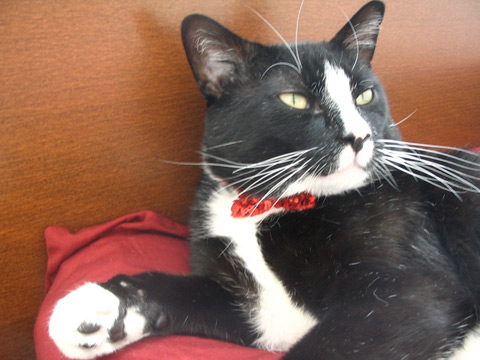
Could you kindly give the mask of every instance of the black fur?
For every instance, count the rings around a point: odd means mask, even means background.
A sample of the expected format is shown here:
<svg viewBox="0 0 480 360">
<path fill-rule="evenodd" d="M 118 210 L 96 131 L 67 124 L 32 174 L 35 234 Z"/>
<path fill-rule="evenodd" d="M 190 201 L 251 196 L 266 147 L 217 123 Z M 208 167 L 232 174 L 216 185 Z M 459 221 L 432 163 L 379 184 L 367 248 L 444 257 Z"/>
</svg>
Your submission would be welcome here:
<svg viewBox="0 0 480 360">
<path fill-rule="evenodd" d="M 318 323 L 288 351 L 284 359 L 439 359 L 449 354 L 479 321 L 477 311 L 480 301 L 480 200 L 478 192 L 448 192 L 387 165 L 392 176 L 374 170 L 374 161 L 380 162 L 386 145 L 381 140 L 399 140 L 400 136 L 389 114 L 387 99 L 381 85 L 369 67 L 379 30 L 362 32 L 361 26 L 382 21 L 383 3 L 373 1 L 362 8 L 330 42 L 298 44 L 301 69 L 285 45 L 264 46 L 244 40 L 207 18 L 195 14 L 184 21 L 182 31 L 186 51 L 200 89 L 208 103 L 203 144 L 207 171 L 200 182 L 191 219 L 191 277 L 154 273 L 116 277 L 102 285 L 122 299 L 122 307 L 136 305 L 149 321 L 144 332 L 150 335 L 189 334 L 216 338 L 252 346 L 259 335 L 249 319 L 250 310 L 258 305 L 258 284 L 235 253 L 228 238 L 208 236 L 211 218 L 206 205 L 214 193 L 227 186 L 259 196 L 266 194 L 279 182 L 278 178 L 266 179 L 258 186 L 250 175 L 259 169 L 231 167 L 227 165 L 258 163 L 291 152 L 314 148 L 307 156 L 312 163 L 318 162 L 315 176 L 327 176 L 337 171 L 335 160 L 343 146 L 356 140 L 345 134 L 339 112 L 324 97 L 323 64 L 326 60 L 344 70 L 351 80 L 353 99 L 367 89 L 374 90 L 374 101 L 357 109 L 373 130 L 374 160 L 369 166 L 370 180 L 360 189 L 319 197 L 315 209 L 269 216 L 258 227 L 258 238 L 265 261 L 290 293 L 295 304 L 306 309 L 318 319 Z M 278 98 L 280 92 L 302 93 L 311 105 L 305 110 L 289 109 Z M 458 166 L 478 188 L 479 157 L 460 152 L 452 155 L 460 165 L 468 156 L 472 169 Z M 301 170 L 269 195 L 280 196 L 287 186 L 306 174 Z M 428 160 L 445 165 L 439 153 Z M 113 341 L 118 340 L 122 325 L 119 320 Z M 352 37 L 352 25 L 359 33 Z"/>
</svg>

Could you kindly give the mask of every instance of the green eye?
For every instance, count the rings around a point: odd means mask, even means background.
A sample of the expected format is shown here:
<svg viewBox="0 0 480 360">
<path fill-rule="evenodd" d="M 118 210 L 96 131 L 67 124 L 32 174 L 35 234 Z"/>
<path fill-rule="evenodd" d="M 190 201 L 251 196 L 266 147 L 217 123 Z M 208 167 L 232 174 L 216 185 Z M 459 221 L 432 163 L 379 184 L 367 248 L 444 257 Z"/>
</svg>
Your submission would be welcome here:
<svg viewBox="0 0 480 360">
<path fill-rule="evenodd" d="M 360 106 L 368 104 L 373 100 L 373 93 L 372 89 L 368 89 L 365 91 L 356 98 L 356 104 Z"/>
<path fill-rule="evenodd" d="M 302 110 L 307 108 L 308 106 L 308 102 L 305 96 L 298 94 L 299 93 L 289 92 L 291 93 L 286 93 L 280 94 L 279 99 L 285 104 L 292 108 Z"/>
</svg>

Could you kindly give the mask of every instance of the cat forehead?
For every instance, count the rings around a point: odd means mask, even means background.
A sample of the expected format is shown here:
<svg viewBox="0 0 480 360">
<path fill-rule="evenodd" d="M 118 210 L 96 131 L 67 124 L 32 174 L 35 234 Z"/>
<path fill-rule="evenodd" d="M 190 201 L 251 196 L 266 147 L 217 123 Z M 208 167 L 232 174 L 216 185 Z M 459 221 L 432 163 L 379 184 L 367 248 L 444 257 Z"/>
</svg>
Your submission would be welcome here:
<svg viewBox="0 0 480 360">
<path fill-rule="evenodd" d="M 343 84 L 349 83 L 352 88 L 358 83 L 375 83 L 376 79 L 369 67 L 360 61 L 356 61 L 354 54 L 339 51 L 331 47 L 329 43 L 322 42 L 318 43 L 306 43 L 298 44 L 298 48 L 294 43 L 289 46 L 293 49 L 293 53 L 284 45 L 275 45 L 271 47 L 272 51 L 270 62 L 264 65 L 267 69 L 262 76 L 272 75 L 275 80 L 294 85 L 301 85 L 314 93 L 320 94 L 324 89 L 327 78 L 335 79 Z M 297 61 L 293 58 L 297 56 Z"/>
<path fill-rule="evenodd" d="M 305 42 L 307 43 L 291 44 L 277 44 L 269 46 L 270 54 L 270 60 L 280 62 L 290 63 L 299 70 L 305 67 L 305 69 L 310 73 L 318 67 L 322 63 L 326 61 L 335 62 L 336 58 L 340 58 L 342 54 L 338 54 L 327 42 Z"/>
</svg>

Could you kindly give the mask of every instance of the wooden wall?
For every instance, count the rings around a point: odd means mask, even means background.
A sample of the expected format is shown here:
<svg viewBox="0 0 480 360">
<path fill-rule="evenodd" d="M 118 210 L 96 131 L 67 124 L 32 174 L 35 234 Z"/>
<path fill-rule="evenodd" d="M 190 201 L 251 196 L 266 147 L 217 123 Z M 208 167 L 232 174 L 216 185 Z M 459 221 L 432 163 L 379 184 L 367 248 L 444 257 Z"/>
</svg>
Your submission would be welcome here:
<svg viewBox="0 0 480 360">
<path fill-rule="evenodd" d="M 265 16 L 291 42 L 295 37 L 295 24 L 300 0 L 206 0 L 58 1 L 1 0 L 0 5 L 0 306 L 0 359 L 34 359 L 32 328 L 43 294 L 43 277 L 46 261 L 43 231 L 50 224 L 64 225 L 74 230 L 141 209 L 153 209 L 181 222 L 186 222 L 191 199 L 199 172 L 197 168 L 167 165 L 160 160 L 196 161 L 202 130 L 204 103 L 197 90 L 184 55 L 179 33 L 181 19 L 191 13 L 203 13 L 215 18 L 244 37 L 268 43 L 277 42 L 275 35 L 248 9 L 249 5 Z M 480 90 L 480 2 L 476 0 L 388 0 L 386 16 L 373 64 L 389 93 L 394 118 L 400 120 L 416 111 L 401 127 L 407 140 L 458 146 L 480 145 L 480 108 L 477 103 Z M 330 39 L 346 21 L 343 11 L 350 16 L 363 4 L 363 0 L 306 0 L 301 18 L 299 37 L 300 41 Z"/>
</svg>

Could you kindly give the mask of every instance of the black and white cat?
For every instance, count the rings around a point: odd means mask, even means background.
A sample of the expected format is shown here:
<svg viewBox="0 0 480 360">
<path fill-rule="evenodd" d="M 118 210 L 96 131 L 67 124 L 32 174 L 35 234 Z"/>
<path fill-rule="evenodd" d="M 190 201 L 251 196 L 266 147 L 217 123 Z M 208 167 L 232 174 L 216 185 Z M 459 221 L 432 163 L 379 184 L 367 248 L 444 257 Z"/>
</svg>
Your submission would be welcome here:
<svg viewBox="0 0 480 360">
<path fill-rule="evenodd" d="M 87 283 L 58 301 L 49 324 L 49 333 L 59 348 L 67 357 L 87 359 L 110 353 L 146 336 L 186 334 L 215 338 L 274 351 L 286 351 L 285 359 L 410 359 L 480 359 L 480 333 L 478 309 L 480 305 L 480 157 L 466 151 L 442 153 L 433 148 L 403 142 L 390 116 L 385 93 L 370 67 L 384 10 L 384 4 L 374 0 L 363 7 L 329 42 L 265 46 L 242 39 L 209 18 L 192 14 L 183 21 L 182 34 L 186 52 L 199 88 L 208 101 L 203 150 L 204 174 L 200 182 L 191 219 L 191 276 L 182 276 L 151 272 L 132 276 L 118 275 L 106 283 Z"/>
</svg>

